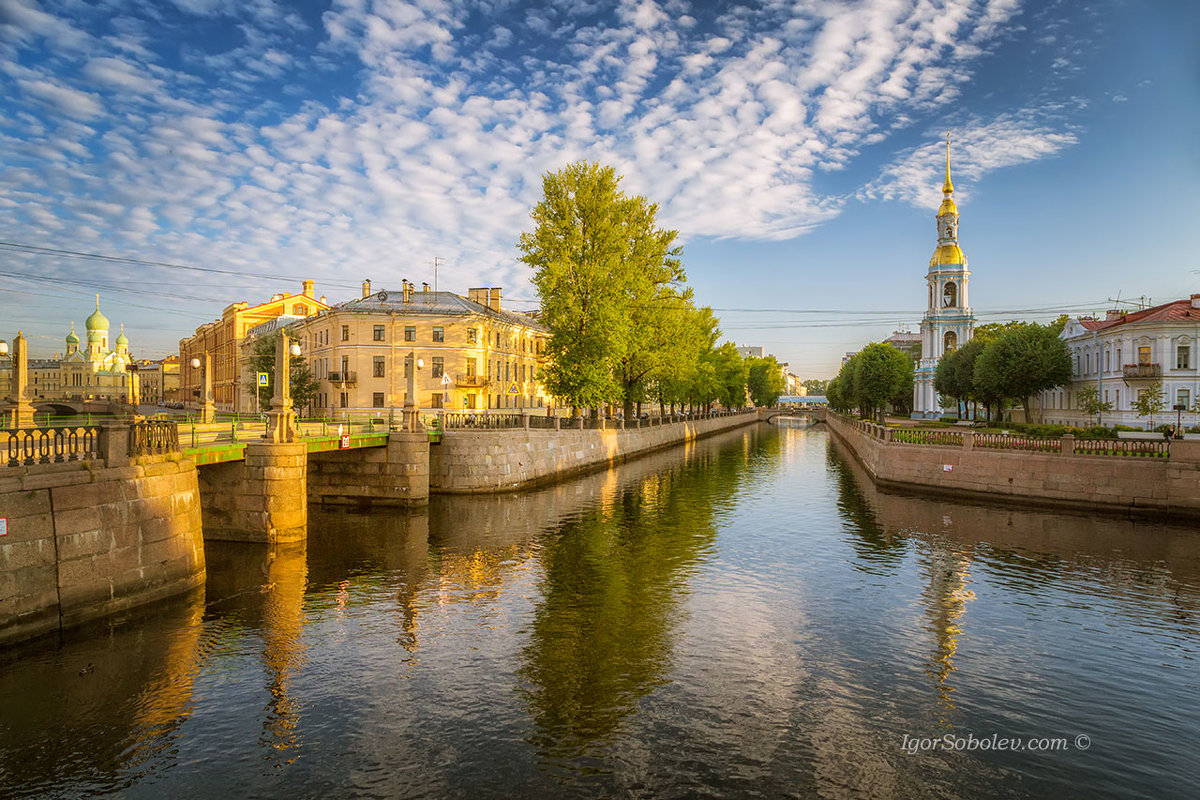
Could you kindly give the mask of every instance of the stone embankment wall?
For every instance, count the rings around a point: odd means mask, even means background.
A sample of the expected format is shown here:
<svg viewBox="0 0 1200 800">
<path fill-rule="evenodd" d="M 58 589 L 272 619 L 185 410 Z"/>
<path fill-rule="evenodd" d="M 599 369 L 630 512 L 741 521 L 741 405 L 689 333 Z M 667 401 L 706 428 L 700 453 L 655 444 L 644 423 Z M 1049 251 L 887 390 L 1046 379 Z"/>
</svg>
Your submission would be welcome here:
<svg viewBox="0 0 1200 800">
<path fill-rule="evenodd" d="M 1169 458 L 1152 458 L 1030 452 L 975 448 L 967 446 L 916 445 L 878 439 L 858 429 L 850 419 L 831 413 L 826 420 L 831 431 L 844 443 L 880 487 L 927 491 L 948 495 L 990 501 L 1018 500 L 1021 504 L 1143 516 L 1200 517 L 1200 442 L 1172 441 Z M 969 432 L 963 439 L 969 445 L 971 438 Z"/>
<path fill-rule="evenodd" d="M 750 412 L 632 429 L 584 430 L 521 429 L 447 431 L 441 443 L 431 446 L 429 460 L 429 489 L 433 494 L 478 493 L 509 491 L 541 484 L 611 465 L 633 456 L 684 443 L 706 436 L 758 422 L 759 414 Z"/>
<path fill-rule="evenodd" d="M 388 435 L 388 446 L 308 454 L 307 499 L 313 504 L 397 507 L 419 506 L 429 502 L 429 458 L 430 446 L 427 434 L 423 432 L 413 433 L 395 432 Z"/>
<path fill-rule="evenodd" d="M 103 461 L 0 468 L 0 517 L 7 517 L 7 535 L 0 539 L 0 643 L 9 643 L 76 625 L 191 589 L 204 583 L 205 565 L 196 469 L 192 462 L 151 455 L 126 466 L 105 467 Z"/>
</svg>

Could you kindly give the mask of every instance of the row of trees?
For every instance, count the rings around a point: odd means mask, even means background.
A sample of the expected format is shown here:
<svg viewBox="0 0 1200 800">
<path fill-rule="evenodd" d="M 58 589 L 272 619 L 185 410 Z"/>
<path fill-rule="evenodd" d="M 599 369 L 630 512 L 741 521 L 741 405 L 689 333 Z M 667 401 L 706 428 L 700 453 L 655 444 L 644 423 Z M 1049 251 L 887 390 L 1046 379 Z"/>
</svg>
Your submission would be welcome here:
<svg viewBox="0 0 1200 800">
<path fill-rule="evenodd" d="M 1045 325 L 1021 322 L 997 323 L 977 327 L 970 342 L 939 360 L 935 377 L 935 387 L 938 392 L 963 404 L 983 405 L 988 419 L 1013 403 L 1019 403 L 1024 408 L 1026 420 L 1031 421 L 1030 400 L 1035 394 L 1066 384 L 1072 375 L 1069 350 L 1060 337 L 1064 319 Z"/>
<path fill-rule="evenodd" d="M 891 406 L 901 413 L 909 413 L 913 395 L 914 365 L 911 356 L 884 343 L 871 343 L 844 363 L 839 373 L 826 387 L 827 402 L 834 410 L 843 412 L 857 410 L 860 415 L 881 421 L 887 408 Z"/>
<path fill-rule="evenodd" d="M 548 364 L 541 376 L 549 392 L 577 409 L 616 405 L 630 418 L 641 403 L 655 400 L 664 406 L 707 407 L 716 402 L 730 408 L 743 406 L 748 388 L 756 403 L 772 404 L 783 390 L 781 369 L 774 359 L 742 359 L 732 343 L 717 344 L 721 332 L 710 307 L 696 307 L 680 258 L 677 232 L 656 226 L 657 205 L 640 196 L 628 197 L 619 188 L 620 179 L 613 168 L 581 160 L 543 178 L 543 198 L 531 211 L 534 229 L 521 235 L 518 244 L 522 261 L 534 270 L 533 282 L 541 300 L 540 322 L 549 330 Z M 779 380 L 769 378 L 772 363 Z"/>
</svg>

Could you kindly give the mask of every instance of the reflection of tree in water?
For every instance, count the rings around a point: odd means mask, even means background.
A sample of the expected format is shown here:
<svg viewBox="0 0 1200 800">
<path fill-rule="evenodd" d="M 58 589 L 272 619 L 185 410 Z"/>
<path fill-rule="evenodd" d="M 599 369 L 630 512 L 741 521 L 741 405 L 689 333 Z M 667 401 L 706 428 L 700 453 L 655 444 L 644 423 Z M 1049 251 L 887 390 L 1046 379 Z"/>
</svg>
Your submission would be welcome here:
<svg viewBox="0 0 1200 800">
<path fill-rule="evenodd" d="M 737 445 L 716 451 L 702 451 L 678 467 L 617 488 L 592 509 L 561 524 L 544 546 L 541 560 L 545 577 L 530 640 L 523 652 L 522 676 L 527 683 L 526 698 L 537 725 L 534 745 L 550 757 L 571 758 L 603 744 L 642 698 L 663 681 L 671 660 L 671 633 L 678 620 L 677 606 L 698 563 L 711 553 L 717 532 L 714 515 L 745 477 L 746 456 Z"/>
<path fill-rule="evenodd" d="M 864 475 L 857 475 L 847 460 L 852 457 L 835 446 L 835 441 L 831 435 L 826 458 L 827 467 L 836 480 L 838 496 L 837 507 L 840 515 L 847 524 L 847 530 L 854 534 L 850 542 L 861 562 L 855 567 L 871 573 L 890 574 L 898 568 L 907 550 L 907 543 L 904 537 L 892 535 L 879 521 L 868 497 L 860 485 L 859 480 L 870 480 Z"/>
</svg>

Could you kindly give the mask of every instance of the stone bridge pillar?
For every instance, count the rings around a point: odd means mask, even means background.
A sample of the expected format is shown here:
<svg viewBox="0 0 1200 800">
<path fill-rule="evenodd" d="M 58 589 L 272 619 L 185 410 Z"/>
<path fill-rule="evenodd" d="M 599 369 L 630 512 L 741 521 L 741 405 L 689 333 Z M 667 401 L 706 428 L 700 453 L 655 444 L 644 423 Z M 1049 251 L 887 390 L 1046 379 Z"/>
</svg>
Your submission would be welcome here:
<svg viewBox="0 0 1200 800">
<path fill-rule="evenodd" d="M 283 442 L 256 441 L 247 443 L 244 461 L 201 467 L 200 481 L 204 537 L 208 539 L 276 543 L 301 541 L 307 538 L 307 446 L 305 442 Z"/>
</svg>

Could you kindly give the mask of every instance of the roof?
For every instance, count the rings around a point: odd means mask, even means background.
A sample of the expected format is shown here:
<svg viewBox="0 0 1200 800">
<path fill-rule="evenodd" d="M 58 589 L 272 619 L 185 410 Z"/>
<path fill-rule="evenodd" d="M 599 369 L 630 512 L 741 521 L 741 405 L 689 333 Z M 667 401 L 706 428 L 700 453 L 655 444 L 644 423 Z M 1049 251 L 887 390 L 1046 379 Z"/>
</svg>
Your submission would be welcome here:
<svg viewBox="0 0 1200 800">
<path fill-rule="evenodd" d="M 480 315 L 499 321 L 545 331 L 545 327 L 528 315 L 510 311 L 497 311 L 452 292 L 430 291 L 412 291 L 410 302 L 404 303 L 402 291 L 385 290 L 339 304 L 333 310 L 361 312 L 398 313 L 409 315 L 454 316 Z"/>
<path fill-rule="evenodd" d="M 1184 321 L 1200 322 L 1200 309 L 1192 307 L 1192 299 L 1183 299 L 1146 309 L 1125 314 L 1115 319 L 1095 320 L 1079 319 L 1079 323 L 1088 331 L 1100 331 L 1127 324 Z"/>
<path fill-rule="evenodd" d="M 244 338 L 264 335 L 272 333 L 281 328 L 306 319 L 306 316 L 294 315 L 280 315 L 256 326 L 246 331 Z"/>
</svg>

